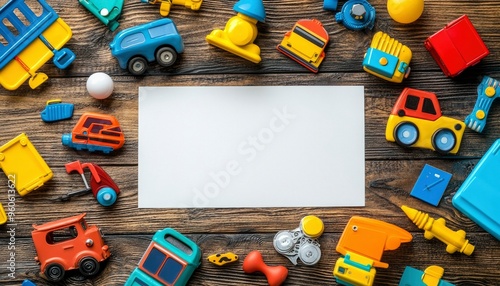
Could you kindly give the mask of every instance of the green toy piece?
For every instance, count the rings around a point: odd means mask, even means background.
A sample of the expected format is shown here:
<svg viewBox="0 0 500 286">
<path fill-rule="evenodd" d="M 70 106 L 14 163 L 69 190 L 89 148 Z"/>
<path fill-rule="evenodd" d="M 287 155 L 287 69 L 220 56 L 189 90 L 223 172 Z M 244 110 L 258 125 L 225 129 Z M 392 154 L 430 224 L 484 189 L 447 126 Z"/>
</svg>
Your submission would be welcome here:
<svg viewBox="0 0 500 286">
<path fill-rule="evenodd" d="M 88 10 L 96 17 L 107 26 L 112 31 L 116 30 L 120 24 L 117 21 L 121 15 L 123 7 L 124 0 L 79 0 L 80 4 L 84 6 Z"/>
</svg>

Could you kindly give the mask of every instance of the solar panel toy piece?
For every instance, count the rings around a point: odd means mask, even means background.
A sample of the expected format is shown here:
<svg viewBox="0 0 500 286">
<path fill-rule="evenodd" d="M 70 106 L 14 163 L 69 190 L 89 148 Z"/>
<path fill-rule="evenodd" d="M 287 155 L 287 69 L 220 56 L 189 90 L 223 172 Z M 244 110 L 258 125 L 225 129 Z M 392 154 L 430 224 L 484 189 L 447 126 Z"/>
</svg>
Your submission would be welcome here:
<svg viewBox="0 0 500 286">
<path fill-rule="evenodd" d="M 438 205 L 447 186 L 452 176 L 451 174 L 434 167 L 426 164 L 423 169 L 414 186 L 410 194 L 412 196 L 422 200 L 432 205 L 436 206 Z"/>
<path fill-rule="evenodd" d="M 454 196 L 452 200 L 452 205 L 459 210 L 499 240 L 500 240 L 500 214 L 498 207 L 500 200 L 500 192 L 498 188 L 500 184 L 500 178 L 498 175 L 498 170 L 500 166 L 500 139 L 497 139 L 474 168 Z"/>
</svg>

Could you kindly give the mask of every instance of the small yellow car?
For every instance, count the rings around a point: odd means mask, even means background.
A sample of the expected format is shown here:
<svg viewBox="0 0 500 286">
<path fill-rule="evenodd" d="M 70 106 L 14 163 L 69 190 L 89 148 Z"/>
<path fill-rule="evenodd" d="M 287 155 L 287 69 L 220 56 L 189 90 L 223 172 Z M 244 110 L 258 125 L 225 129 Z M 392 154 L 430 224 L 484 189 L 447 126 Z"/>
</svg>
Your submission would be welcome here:
<svg viewBox="0 0 500 286">
<path fill-rule="evenodd" d="M 442 116 L 440 106 L 436 96 L 434 93 L 409 88 L 405 88 L 399 97 L 389 117 L 386 128 L 386 140 L 393 142 L 405 147 L 414 147 L 430 149 L 443 154 L 456 154 L 459 150 L 465 127 L 465 123 L 459 120 Z"/>
</svg>

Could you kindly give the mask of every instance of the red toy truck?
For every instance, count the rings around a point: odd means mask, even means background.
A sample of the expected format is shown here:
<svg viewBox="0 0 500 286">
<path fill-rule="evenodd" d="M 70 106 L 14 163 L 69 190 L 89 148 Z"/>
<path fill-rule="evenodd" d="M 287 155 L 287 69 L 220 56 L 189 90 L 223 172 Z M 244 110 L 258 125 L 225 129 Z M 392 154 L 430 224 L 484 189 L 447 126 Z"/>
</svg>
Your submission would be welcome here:
<svg viewBox="0 0 500 286">
<path fill-rule="evenodd" d="M 489 51 L 476 30 L 467 16 L 468 15 L 464 15 L 446 25 L 447 26 L 425 40 L 424 45 L 447 77 L 455 77 L 468 67 L 477 64 L 480 60 L 488 55 Z"/>
<path fill-rule="evenodd" d="M 110 255 L 108 246 L 104 243 L 100 229 L 94 225 L 87 225 L 84 219 L 86 213 L 50 222 L 40 225 L 33 225 L 32 238 L 37 254 L 35 259 L 40 265 L 41 271 L 49 281 L 56 282 L 61 281 L 64 277 L 65 271 L 77 269 L 85 276 L 90 276 L 94 275 L 99 271 L 100 265 L 99 263 L 107 259 Z"/>
</svg>

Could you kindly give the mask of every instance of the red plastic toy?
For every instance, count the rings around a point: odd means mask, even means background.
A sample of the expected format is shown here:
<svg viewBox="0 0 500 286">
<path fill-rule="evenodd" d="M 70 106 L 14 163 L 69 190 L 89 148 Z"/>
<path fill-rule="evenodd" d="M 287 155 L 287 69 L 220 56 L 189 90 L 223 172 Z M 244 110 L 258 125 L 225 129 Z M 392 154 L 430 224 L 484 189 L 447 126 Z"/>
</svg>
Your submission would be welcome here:
<svg viewBox="0 0 500 286">
<path fill-rule="evenodd" d="M 288 269 L 285 267 L 280 265 L 278 266 L 270 266 L 266 265 L 264 261 L 260 252 L 256 250 L 254 250 L 247 255 L 244 260 L 243 265 L 243 271 L 246 273 L 253 273 L 259 271 L 265 275 L 270 286 L 278 286 L 282 284 L 286 280 L 288 273 Z"/>
<path fill-rule="evenodd" d="M 106 206 L 111 206 L 116 202 L 118 194 L 120 193 L 120 189 L 109 175 L 99 166 L 95 164 L 91 163 L 80 163 L 80 161 L 75 161 L 65 165 L 66 171 L 68 174 L 76 170 L 81 176 L 85 185 L 86 189 L 70 193 L 64 196 L 63 200 L 69 199 L 70 197 L 87 193 L 91 191 L 93 195 L 101 205 Z M 90 187 L 87 181 L 84 174 L 84 168 L 88 168 L 91 174 L 90 179 Z"/>
<path fill-rule="evenodd" d="M 459 74 L 468 67 L 477 64 L 480 60 L 488 55 L 489 51 L 476 30 L 467 16 L 468 15 L 464 15 L 446 25 L 447 26 L 425 40 L 424 45 L 438 64 L 446 76 L 453 77 Z"/>
<path fill-rule="evenodd" d="M 58 220 L 39 225 L 33 225 L 34 229 L 31 234 L 37 255 L 35 259 L 40 265 L 41 272 L 44 273 L 47 279 L 53 282 L 61 281 L 65 275 L 65 271 L 77 269 L 85 276 L 92 276 L 98 273 L 100 267 L 99 263 L 107 259 L 110 255 L 109 247 L 104 242 L 101 231 L 96 225 L 87 225 L 84 219 L 86 213 Z"/>
</svg>

